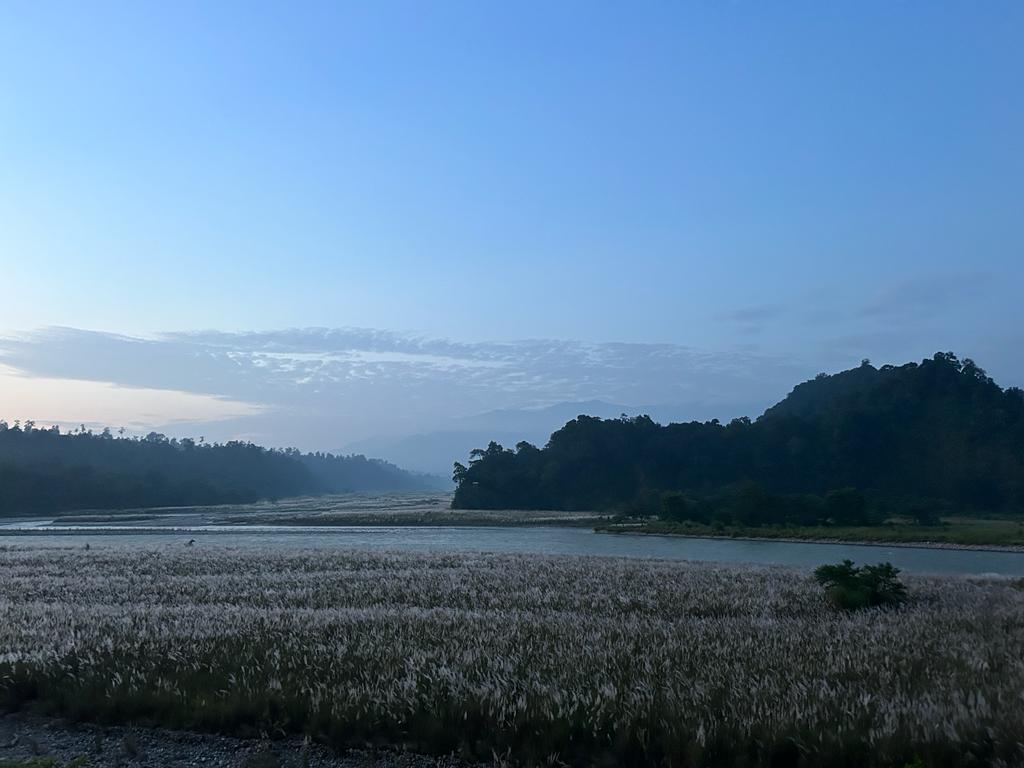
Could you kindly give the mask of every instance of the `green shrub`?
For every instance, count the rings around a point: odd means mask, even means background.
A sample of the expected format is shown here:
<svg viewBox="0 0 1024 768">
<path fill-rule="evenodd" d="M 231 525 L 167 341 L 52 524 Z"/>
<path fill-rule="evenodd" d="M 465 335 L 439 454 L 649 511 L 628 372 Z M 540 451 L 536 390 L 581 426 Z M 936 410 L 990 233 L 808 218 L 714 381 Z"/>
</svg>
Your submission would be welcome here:
<svg viewBox="0 0 1024 768">
<path fill-rule="evenodd" d="M 689 509 L 689 505 L 684 495 L 676 490 L 670 492 L 666 492 L 661 495 L 661 513 L 663 518 L 667 520 L 679 522 L 690 519 Z"/>
<path fill-rule="evenodd" d="M 906 589 L 898 577 L 900 570 L 887 562 L 874 565 L 866 565 L 861 568 L 855 567 L 851 560 L 847 559 L 840 564 L 819 566 L 814 573 L 816 581 L 823 586 L 832 601 L 837 607 L 848 611 L 869 607 L 898 605 L 907 599 Z"/>
</svg>

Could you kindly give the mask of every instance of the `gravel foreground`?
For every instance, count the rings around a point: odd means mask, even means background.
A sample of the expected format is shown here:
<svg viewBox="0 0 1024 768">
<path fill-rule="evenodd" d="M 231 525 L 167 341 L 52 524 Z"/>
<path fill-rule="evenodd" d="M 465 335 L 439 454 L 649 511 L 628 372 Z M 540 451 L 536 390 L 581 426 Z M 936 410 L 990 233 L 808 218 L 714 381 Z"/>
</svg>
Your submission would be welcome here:
<svg viewBox="0 0 1024 768">
<path fill-rule="evenodd" d="M 426 768 L 468 768 L 469 764 L 452 758 L 434 758 L 406 753 L 350 751 L 344 754 L 295 738 L 275 741 L 241 739 L 214 735 L 156 729 L 99 726 L 21 715 L 0 716 L 0 768 L 19 767 L 44 768 L 70 766 L 75 768 L 122 767 L 182 768 L 200 766 L 223 768 Z"/>
</svg>

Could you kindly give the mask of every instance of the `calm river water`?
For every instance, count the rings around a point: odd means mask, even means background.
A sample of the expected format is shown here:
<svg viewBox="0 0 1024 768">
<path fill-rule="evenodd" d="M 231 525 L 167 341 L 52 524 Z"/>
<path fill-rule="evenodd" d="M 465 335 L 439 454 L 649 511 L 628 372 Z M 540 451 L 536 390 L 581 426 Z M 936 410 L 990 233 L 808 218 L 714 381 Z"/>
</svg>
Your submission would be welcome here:
<svg viewBox="0 0 1024 768">
<path fill-rule="evenodd" d="M 0 526 L 0 545 L 17 547 L 106 545 L 183 546 L 192 538 L 197 546 L 226 546 L 258 549 L 333 548 L 428 552 L 453 551 L 587 555 L 742 563 L 776 564 L 807 568 L 847 558 L 859 563 L 887 561 L 909 572 L 930 573 L 993 574 L 1024 576 L 1024 553 L 899 547 L 876 545 L 826 544 L 608 534 L 598 534 L 587 528 L 574 527 L 332 526 L 269 526 L 177 525 L 165 518 L 162 524 L 132 527 L 125 525 L 55 526 L 49 521 L 21 521 Z"/>
</svg>

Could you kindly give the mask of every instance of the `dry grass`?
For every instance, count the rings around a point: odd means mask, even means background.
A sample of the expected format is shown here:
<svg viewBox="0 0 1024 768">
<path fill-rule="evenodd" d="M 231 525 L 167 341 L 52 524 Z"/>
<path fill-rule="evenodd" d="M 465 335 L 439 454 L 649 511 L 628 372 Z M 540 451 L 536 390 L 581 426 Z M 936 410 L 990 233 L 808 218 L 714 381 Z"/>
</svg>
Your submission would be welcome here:
<svg viewBox="0 0 1024 768">
<path fill-rule="evenodd" d="M 787 570 L 590 558 L 306 552 L 275 554 L 203 549 L 193 550 L 0 550 L 0 692 L 9 707 L 30 707 L 80 718 L 157 723 L 254 735 L 303 732 L 336 745 L 389 744 L 477 758 L 509 753 L 519 761 L 620 764 L 901 766 L 919 757 L 928 765 L 1015 765 L 1024 762 L 1024 593 L 1018 581 L 908 578 L 912 601 L 897 612 L 834 613 L 808 575 Z"/>
</svg>

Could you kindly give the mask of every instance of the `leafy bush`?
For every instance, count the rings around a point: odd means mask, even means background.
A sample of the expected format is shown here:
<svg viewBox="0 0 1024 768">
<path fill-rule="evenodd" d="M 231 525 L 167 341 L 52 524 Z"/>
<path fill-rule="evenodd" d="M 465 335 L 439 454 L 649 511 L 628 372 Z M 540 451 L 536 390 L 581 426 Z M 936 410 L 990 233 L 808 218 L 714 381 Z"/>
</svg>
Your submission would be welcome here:
<svg viewBox="0 0 1024 768">
<path fill-rule="evenodd" d="M 874 565 L 866 565 L 861 568 L 855 567 L 853 561 L 846 559 L 841 564 L 820 566 L 814 573 L 816 581 L 823 586 L 834 604 L 844 610 L 855 610 L 868 607 L 897 605 L 904 602 L 907 598 L 906 588 L 898 577 L 900 570 L 887 562 Z"/>
<path fill-rule="evenodd" d="M 689 503 L 683 494 L 677 491 L 663 493 L 661 497 L 662 509 L 662 517 L 667 520 L 676 521 L 683 521 L 691 518 L 689 511 Z"/>
<path fill-rule="evenodd" d="M 936 526 L 942 523 L 941 516 L 943 511 L 949 512 L 948 506 L 937 500 L 931 499 L 919 499 L 911 502 L 907 510 L 909 514 L 918 525 L 929 526 Z"/>
</svg>

